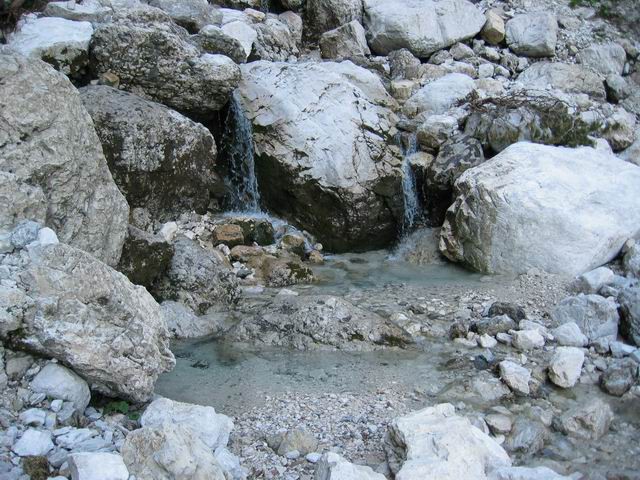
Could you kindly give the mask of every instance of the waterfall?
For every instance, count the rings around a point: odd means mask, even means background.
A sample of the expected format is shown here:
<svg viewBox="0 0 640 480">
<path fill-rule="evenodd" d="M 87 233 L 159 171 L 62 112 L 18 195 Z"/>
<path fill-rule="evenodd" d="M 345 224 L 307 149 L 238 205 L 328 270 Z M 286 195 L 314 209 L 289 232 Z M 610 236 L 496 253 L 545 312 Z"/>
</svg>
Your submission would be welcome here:
<svg viewBox="0 0 640 480">
<path fill-rule="evenodd" d="M 402 168 L 402 182 L 404 206 L 404 219 L 402 232 L 407 233 L 411 230 L 419 217 L 421 212 L 421 207 L 416 186 L 416 179 L 410 163 L 410 157 L 417 152 L 417 141 L 415 133 L 411 133 L 405 141 L 400 140 L 403 155 Z"/>
<path fill-rule="evenodd" d="M 237 92 L 233 92 L 230 102 L 223 139 L 229 161 L 228 173 L 224 180 L 228 193 L 227 208 L 237 211 L 246 212 L 260 212 L 260 198 L 255 170 L 254 149 L 251 124 L 244 114 Z"/>
<path fill-rule="evenodd" d="M 269 13 L 270 7 L 270 0 L 261 0 L 261 11 L 266 14 L 267 13 Z"/>
</svg>

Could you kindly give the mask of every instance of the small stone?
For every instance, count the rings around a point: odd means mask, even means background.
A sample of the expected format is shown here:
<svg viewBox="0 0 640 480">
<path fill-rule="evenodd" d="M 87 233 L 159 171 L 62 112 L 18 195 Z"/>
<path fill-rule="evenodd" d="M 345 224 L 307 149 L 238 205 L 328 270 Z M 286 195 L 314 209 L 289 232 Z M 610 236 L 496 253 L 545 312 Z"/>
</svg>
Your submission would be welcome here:
<svg viewBox="0 0 640 480">
<path fill-rule="evenodd" d="M 70 370 L 58 364 L 53 363 L 49 363 L 35 376 L 29 387 L 35 392 L 41 392 L 52 398 L 66 400 L 72 402 L 78 410 L 82 412 L 87 406 L 90 400 L 90 391 L 86 381 Z"/>
<path fill-rule="evenodd" d="M 54 446 L 51 440 L 51 433 L 47 431 L 42 431 L 30 428 L 31 429 L 26 430 L 22 436 L 12 448 L 13 452 L 21 457 L 34 456 L 44 456 L 55 447 Z"/>
<path fill-rule="evenodd" d="M 489 348 L 489 349 L 493 348 L 498 344 L 497 340 L 493 337 L 486 334 L 484 334 L 480 336 L 478 341 L 479 345 L 483 348 Z"/>
<path fill-rule="evenodd" d="M 482 38 L 487 42 L 494 45 L 501 43 L 505 37 L 505 22 L 496 10 L 488 10 L 485 14 L 486 22 L 481 32 Z"/>
<path fill-rule="evenodd" d="M 524 350 L 525 351 L 544 347 L 545 342 L 544 338 L 539 331 L 535 330 L 521 330 L 512 332 L 512 342 L 514 346 L 520 350 Z"/>
<path fill-rule="evenodd" d="M 493 434 L 507 434 L 511 431 L 513 424 L 512 420 L 509 416 L 502 414 L 497 413 L 495 414 L 489 414 L 483 418 Z"/>
<path fill-rule="evenodd" d="M 46 421 L 47 412 L 45 410 L 34 408 L 25 411 L 21 413 L 19 417 L 21 422 L 25 425 L 32 426 L 43 426 Z"/>
<path fill-rule="evenodd" d="M 580 376 L 585 357 L 582 349 L 574 347 L 558 347 L 551 361 L 549 368 L 549 377 L 552 382 L 558 386 L 564 388 L 569 388 L 574 386 L 578 380 Z"/>
<path fill-rule="evenodd" d="M 581 347 L 588 345 L 588 339 L 581 331 L 579 326 L 574 322 L 567 322 L 552 330 L 551 332 L 555 339 L 558 345 L 564 346 Z"/>
<path fill-rule="evenodd" d="M 499 363 L 500 377 L 514 393 L 521 395 L 529 395 L 530 391 L 529 382 L 531 379 L 531 374 L 529 370 L 514 362 L 506 360 Z"/>
<path fill-rule="evenodd" d="M 605 392 L 611 395 L 620 397 L 630 390 L 631 386 L 635 383 L 638 368 L 635 363 L 627 361 L 628 363 L 613 364 L 607 368 L 600 378 L 600 386 Z"/>
<path fill-rule="evenodd" d="M 316 452 L 313 452 L 306 455 L 305 458 L 307 461 L 314 464 L 318 462 L 322 456 L 321 454 Z"/>
<path fill-rule="evenodd" d="M 69 467 L 72 480 L 129 480 L 129 472 L 121 456 L 117 454 L 99 452 L 101 453 L 73 453 L 69 455 Z"/>
</svg>

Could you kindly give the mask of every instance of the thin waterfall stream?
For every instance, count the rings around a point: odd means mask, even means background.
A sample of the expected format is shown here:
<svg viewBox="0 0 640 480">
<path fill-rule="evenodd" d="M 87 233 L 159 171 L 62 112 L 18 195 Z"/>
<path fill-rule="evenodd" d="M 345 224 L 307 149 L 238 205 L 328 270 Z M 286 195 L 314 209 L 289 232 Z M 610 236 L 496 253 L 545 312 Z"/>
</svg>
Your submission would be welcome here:
<svg viewBox="0 0 640 480">
<path fill-rule="evenodd" d="M 223 143 L 227 149 L 229 161 L 229 170 L 224 180 L 228 193 L 227 208 L 234 211 L 247 212 L 260 212 L 260 197 L 255 169 L 255 162 L 253 136 L 251 123 L 246 117 L 242 108 L 237 92 L 234 92 L 230 101 L 225 130 L 223 134 Z"/>
<path fill-rule="evenodd" d="M 415 225 L 420 216 L 422 208 L 418 194 L 416 184 L 416 179 L 411 164 L 411 156 L 417 152 L 417 139 L 415 133 L 411 133 L 405 138 L 401 139 L 401 144 L 403 156 L 402 167 L 402 180 L 404 211 L 404 218 L 402 232 L 404 234 L 408 233 Z"/>
</svg>

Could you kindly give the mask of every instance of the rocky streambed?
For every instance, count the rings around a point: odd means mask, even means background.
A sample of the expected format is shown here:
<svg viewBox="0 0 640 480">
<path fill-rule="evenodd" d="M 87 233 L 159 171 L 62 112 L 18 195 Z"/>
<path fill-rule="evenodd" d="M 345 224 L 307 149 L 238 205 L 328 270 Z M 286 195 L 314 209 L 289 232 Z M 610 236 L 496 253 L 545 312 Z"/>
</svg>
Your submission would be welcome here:
<svg viewBox="0 0 640 480">
<path fill-rule="evenodd" d="M 245 480 L 249 479 L 324 480 L 623 480 L 640 478 L 640 71 L 636 1 L 620 0 L 74 0 L 1 3 L 0 68 L 0 480 Z"/>
</svg>

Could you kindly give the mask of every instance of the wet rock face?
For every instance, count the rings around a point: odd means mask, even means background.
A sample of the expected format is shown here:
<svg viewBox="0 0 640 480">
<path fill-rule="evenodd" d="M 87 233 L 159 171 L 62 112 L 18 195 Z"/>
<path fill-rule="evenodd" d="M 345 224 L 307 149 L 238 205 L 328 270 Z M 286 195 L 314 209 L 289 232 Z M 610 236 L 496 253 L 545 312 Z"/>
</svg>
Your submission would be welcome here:
<svg viewBox="0 0 640 480">
<path fill-rule="evenodd" d="M 523 273 L 534 267 L 553 273 L 568 275 L 580 274 L 615 258 L 626 239 L 637 233 L 640 218 L 635 218 L 631 212 L 640 212 L 640 207 L 631 193 L 640 187 L 640 170 L 610 154 L 588 148 L 570 149 L 523 143 L 517 143 L 489 161 L 464 173 L 456 184 L 457 199 L 449 210 L 441 235 L 441 251 L 449 258 L 478 271 Z"/>
<path fill-rule="evenodd" d="M 188 42 L 184 31 L 171 22 L 170 17 L 159 9 L 147 7 L 128 10 L 114 14 L 112 23 L 105 24 L 96 29 L 91 44 L 91 66 L 97 76 L 109 72 L 118 76 L 121 88 L 165 104 L 177 110 L 196 115 L 206 115 L 223 107 L 228 100 L 231 92 L 237 85 L 240 79 L 240 70 L 231 59 L 223 55 L 203 54 L 193 45 Z M 122 45 L 129 45 L 125 50 Z"/>
<path fill-rule="evenodd" d="M 174 251 L 173 246 L 158 236 L 150 234 L 130 225 L 128 229 L 128 235 L 124 245 L 122 255 L 118 266 L 118 270 L 126 275 L 132 283 L 144 286 L 149 289 L 162 277 L 168 269 L 172 259 Z"/>
<path fill-rule="evenodd" d="M 115 182 L 126 197 L 131 208 L 146 208 L 157 221 L 166 221 L 175 218 L 184 212 L 194 211 L 203 214 L 216 198 L 223 196 L 224 184 L 215 172 L 217 152 L 214 138 L 205 127 L 164 106 L 107 86 L 92 86 L 81 89 L 81 99 L 92 118 Z"/>
<path fill-rule="evenodd" d="M 19 220 L 26 218 L 44 223 L 56 232 L 61 241 L 82 249 L 110 265 L 117 264 L 125 237 L 129 206 L 111 178 L 98 137 L 76 90 L 65 76 L 40 60 L 30 60 L 2 49 L 0 53 L 0 80 L 2 84 L 0 130 L 0 198 L 6 198 L 6 207 L 0 213 L 0 223 L 5 228 L 11 229 Z"/>
<path fill-rule="evenodd" d="M 261 199 L 269 210 L 317 236 L 328 251 L 364 250 L 388 245 L 396 235 L 398 218 L 401 214 L 401 190 L 398 151 L 392 144 L 396 118 L 389 108 L 394 102 L 387 94 L 377 76 L 351 63 L 294 64 L 256 62 L 243 66 L 243 80 L 239 90 L 244 110 L 253 124 L 256 164 Z"/>
<path fill-rule="evenodd" d="M 115 395 L 138 402 L 145 401 L 151 396 L 157 375 L 174 367 L 174 359 L 169 349 L 167 329 L 159 306 L 144 288 L 134 286 L 122 275 L 83 251 L 63 244 L 33 246 L 13 254 L 11 277 L 17 286 L 0 290 L 0 303 L 7 314 L 2 317 L 0 332 L 5 340 L 68 364 L 97 390 L 107 395 Z"/>
</svg>

